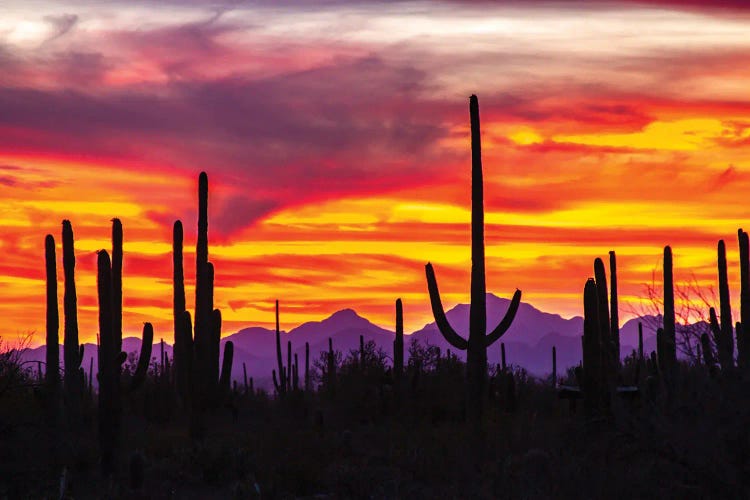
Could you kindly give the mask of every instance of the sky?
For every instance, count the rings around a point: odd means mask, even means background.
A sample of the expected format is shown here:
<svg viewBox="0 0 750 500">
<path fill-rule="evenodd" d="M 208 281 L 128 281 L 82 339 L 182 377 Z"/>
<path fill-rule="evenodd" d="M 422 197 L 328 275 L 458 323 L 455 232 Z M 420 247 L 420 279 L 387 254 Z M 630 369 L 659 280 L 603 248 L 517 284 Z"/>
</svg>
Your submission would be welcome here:
<svg viewBox="0 0 750 500">
<path fill-rule="evenodd" d="M 470 259 L 470 168 L 468 95 L 479 95 L 484 159 L 488 291 L 507 298 L 519 287 L 526 303 L 568 317 L 582 314 L 582 291 L 595 257 L 617 251 L 622 320 L 634 315 L 655 272 L 659 282 L 663 245 L 674 248 L 676 282 L 716 286 L 716 241 L 726 238 L 734 302 L 738 297 L 737 228 L 748 228 L 750 176 L 750 8 L 742 1 L 400 1 L 354 0 L 210 2 L 190 1 L 9 1 L 0 17 L 0 333 L 8 341 L 35 331 L 34 345 L 45 341 L 44 236 L 51 233 L 56 239 L 62 307 L 61 220 L 71 219 L 75 235 L 80 332 L 83 340 L 93 341 L 97 332 L 96 249 L 110 248 L 111 218 L 121 218 L 124 229 L 124 335 L 138 335 L 144 321 L 154 322 L 156 338 L 172 339 L 171 233 L 174 220 L 184 221 L 188 305 L 192 305 L 198 172 L 209 174 L 209 255 L 216 268 L 215 303 L 222 309 L 225 335 L 249 325 L 272 326 L 274 299 L 280 299 L 283 330 L 349 306 L 381 326 L 393 329 L 395 299 L 402 297 L 407 332 L 432 322 L 423 264 L 433 262 L 446 308 L 469 299 Z"/>
</svg>

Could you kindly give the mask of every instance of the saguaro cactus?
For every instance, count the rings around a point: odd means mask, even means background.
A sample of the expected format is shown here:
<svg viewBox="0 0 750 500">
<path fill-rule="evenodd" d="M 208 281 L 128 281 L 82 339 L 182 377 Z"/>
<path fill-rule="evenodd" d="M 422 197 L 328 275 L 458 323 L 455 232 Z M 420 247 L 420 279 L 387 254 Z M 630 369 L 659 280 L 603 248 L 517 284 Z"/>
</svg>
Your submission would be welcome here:
<svg viewBox="0 0 750 500">
<path fill-rule="evenodd" d="M 398 382 L 403 378 L 404 364 L 404 343 L 403 320 L 403 309 L 401 300 L 400 298 L 396 300 L 396 326 L 394 344 L 394 373 L 396 381 Z"/>
<path fill-rule="evenodd" d="M 283 365 L 283 360 L 280 335 L 279 312 L 279 301 L 276 299 L 275 306 L 276 329 L 275 334 L 277 361 L 278 372 L 274 370 L 272 373 L 273 377 L 274 386 L 278 395 L 283 397 L 286 393 L 287 389 L 287 382 L 286 371 Z"/>
<path fill-rule="evenodd" d="M 328 342 L 329 347 L 327 355 L 327 384 L 329 392 L 333 393 L 335 389 L 336 377 L 336 360 L 335 353 L 333 349 L 332 337 L 329 337 Z"/>
<path fill-rule="evenodd" d="M 717 248 L 718 257 L 717 262 L 719 286 L 720 310 L 720 315 L 721 325 L 717 320 L 715 310 L 711 307 L 710 314 L 710 323 L 715 339 L 717 347 L 718 360 L 721 366 L 722 370 L 727 370 L 734 366 L 733 355 L 734 345 L 732 326 L 732 315 L 728 282 L 727 270 L 726 251 L 724 240 L 719 240 Z"/>
<path fill-rule="evenodd" d="M 177 392 L 184 404 L 188 398 L 187 359 L 188 354 L 185 342 L 185 336 L 181 329 L 184 325 L 183 317 L 186 306 L 183 263 L 183 229 L 182 224 L 179 220 L 174 223 L 173 230 L 173 312 L 174 332 L 173 359 Z"/>
<path fill-rule="evenodd" d="M 62 226 L 63 263 L 64 273 L 64 363 L 65 367 L 64 376 L 64 385 L 66 405 L 70 413 L 75 414 L 83 391 L 83 381 L 80 367 L 83 359 L 84 345 L 79 346 L 78 333 L 77 310 L 77 300 L 75 280 L 75 259 L 73 233 L 70 221 L 64 219 Z"/>
<path fill-rule="evenodd" d="M 105 477 L 111 475 L 115 469 L 116 457 L 120 439 L 121 419 L 121 366 L 127 356 L 121 349 L 122 339 L 121 335 L 122 315 L 122 309 L 115 306 L 118 294 L 115 290 L 115 281 L 121 287 L 121 274 L 117 280 L 113 280 L 114 273 L 109 255 L 105 250 L 99 250 L 97 261 L 97 288 L 99 308 L 99 416 L 99 436 L 102 472 Z M 135 391 L 145 378 L 151 355 L 153 340 L 153 329 L 150 323 L 145 323 L 140 354 L 130 389 Z M 113 241 L 114 253 L 119 252 L 121 261 L 122 239 L 122 227 L 116 219 L 113 229 Z M 116 272 L 122 274 L 120 264 Z M 120 288 L 119 300 L 122 301 Z"/>
<path fill-rule="evenodd" d="M 606 383 L 603 378 L 604 371 L 603 367 L 602 344 L 599 315 L 599 310 L 597 285 L 595 279 L 589 278 L 584 286 L 584 321 L 583 350 L 583 382 L 584 404 L 587 415 L 591 416 L 600 412 L 602 405 L 602 397 Z"/>
<path fill-rule="evenodd" d="M 307 341 L 305 344 L 305 363 L 304 382 L 305 392 L 311 392 L 311 381 L 309 369 L 309 344 Z"/>
<path fill-rule="evenodd" d="M 99 360 L 99 420 L 99 436 L 102 472 L 105 477 L 114 473 L 116 452 L 118 445 L 121 421 L 120 394 L 120 366 L 125 359 L 124 353 L 117 349 L 112 312 L 113 293 L 112 288 L 112 273 L 110 259 L 106 250 L 100 250 L 98 254 L 97 270 L 98 270 L 97 284 L 99 307 L 99 329 L 100 337 Z"/>
<path fill-rule="evenodd" d="M 643 327 L 641 321 L 638 324 L 638 361 L 640 364 L 644 363 L 644 354 L 643 331 Z"/>
<path fill-rule="evenodd" d="M 50 399 L 56 399 L 59 386 L 59 315 L 57 299 L 57 283 L 56 268 L 55 245 L 54 239 L 51 235 L 47 235 L 45 239 L 46 294 L 46 384 Z"/>
<path fill-rule="evenodd" d="M 557 363 L 556 348 L 554 345 L 552 348 L 552 384 L 553 388 L 557 388 Z"/>
<path fill-rule="evenodd" d="M 594 270 L 597 293 L 598 321 L 599 335 L 602 352 L 602 369 L 607 385 L 612 383 L 616 380 L 608 375 L 615 373 L 617 365 L 614 360 L 613 355 L 614 346 L 612 337 L 611 326 L 607 293 L 607 285 L 606 272 L 603 261 L 597 257 L 594 262 Z"/>
<path fill-rule="evenodd" d="M 610 275 L 610 317 L 611 323 L 610 328 L 611 342 L 613 351 L 612 356 L 616 367 L 619 367 L 621 356 L 620 346 L 619 323 L 618 298 L 617 285 L 616 256 L 614 251 L 609 251 Z"/>
<path fill-rule="evenodd" d="M 152 324 L 146 321 L 143 328 L 141 347 L 141 352 L 137 364 L 136 369 L 133 375 L 130 386 L 130 390 L 133 391 L 139 388 L 146 379 L 148 367 L 150 362 L 154 334 Z"/>
<path fill-rule="evenodd" d="M 750 332 L 750 244 L 747 232 L 739 228 L 738 233 L 740 256 L 740 283 L 741 287 L 740 296 L 740 321 L 742 325 L 741 330 L 737 332 L 738 365 L 744 370 L 750 369 L 750 343 L 746 337 L 745 332 Z"/>
<path fill-rule="evenodd" d="M 123 253 L 123 231 L 121 221 L 116 218 L 112 220 L 112 280 L 112 304 L 113 326 L 113 332 L 115 336 L 116 348 L 118 352 L 122 349 L 122 279 Z"/>
<path fill-rule="evenodd" d="M 676 344 L 674 292 L 673 267 L 672 251 L 670 246 L 665 246 L 663 258 L 664 304 L 663 321 L 663 341 L 656 344 L 661 346 L 661 350 L 658 355 L 660 365 L 659 369 L 668 379 L 672 378 L 676 369 Z"/>
<path fill-rule="evenodd" d="M 233 362 L 233 354 L 234 350 L 232 341 L 226 341 L 224 348 L 224 353 L 222 363 L 222 369 L 219 381 L 220 391 L 223 398 L 227 398 L 230 392 L 232 366 Z"/>
<path fill-rule="evenodd" d="M 477 96 L 471 95 L 470 101 L 471 140 L 472 158 L 472 262 L 471 285 L 470 324 L 468 340 L 458 335 L 448 321 L 443 308 L 434 271 L 430 262 L 426 266 L 426 274 L 432 309 L 437 325 L 445 339 L 456 349 L 467 350 L 467 407 L 470 417 L 477 418 L 481 415 L 487 375 L 487 348 L 500 338 L 511 325 L 520 303 L 521 291 L 516 290 L 506 315 L 493 331 L 487 334 L 484 232 L 483 183 L 479 111 Z"/>
</svg>

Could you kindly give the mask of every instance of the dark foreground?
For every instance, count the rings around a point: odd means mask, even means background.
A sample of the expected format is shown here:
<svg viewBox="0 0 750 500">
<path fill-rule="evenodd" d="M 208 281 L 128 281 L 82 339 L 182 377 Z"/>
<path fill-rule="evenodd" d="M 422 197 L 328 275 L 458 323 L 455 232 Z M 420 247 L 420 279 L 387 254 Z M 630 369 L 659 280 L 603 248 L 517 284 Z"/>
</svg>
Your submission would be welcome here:
<svg viewBox="0 0 750 500">
<path fill-rule="evenodd" d="M 320 384 L 320 392 L 293 391 L 280 400 L 258 391 L 247 395 L 242 387 L 235 390 L 229 403 L 211 413 L 206 438 L 199 440 L 189 438 L 187 416 L 168 385 L 151 376 L 143 389 L 123 401 L 123 429 L 113 478 L 103 479 L 100 471 L 95 401 L 87 399 L 78 426 L 63 422 L 54 430 L 45 416 L 44 396 L 32 377 L 4 381 L 0 402 L 0 498 L 60 498 L 61 481 L 65 484 L 66 498 L 634 498 L 747 498 L 750 493 L 750 384 L 735 374 L 709 375 L 702 365 L 681 365 L 678 386 L 671 389 L 641 374 L 639 397 L 632 401 L 615 398 L 609 416 L 586 418 L 582 401 L 560 400 L 550 381 L 531 380 L 521 369 L 499 371 L 492 376 L 482 425 L 466 422 L 463 409 L 462 364 L 454 359 L 438 358 L 409 365 L 401 390 L 389 382 L 387 369 L 374 365 L 362 371 L 344 361 L 334 390 Z M 513 384 L 507 384 L 508 373 L 513 373 Z"/>
</svg>

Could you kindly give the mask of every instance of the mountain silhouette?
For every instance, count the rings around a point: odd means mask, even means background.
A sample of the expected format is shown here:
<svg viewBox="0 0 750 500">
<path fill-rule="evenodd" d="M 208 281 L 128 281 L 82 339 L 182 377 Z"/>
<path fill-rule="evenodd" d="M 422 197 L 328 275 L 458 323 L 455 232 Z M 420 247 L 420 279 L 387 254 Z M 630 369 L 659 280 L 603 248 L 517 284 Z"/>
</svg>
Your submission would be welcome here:
<svg viewBox="0 0 750 500">
<path fill-rule="evenodd" d="M 527 303 L 522 302 L 514 322 L 500 341 L 505 344 L 507 362 L 524 368 L 533 375 L 542 376 L 551 373 L 551 348 L 556 347 L 559 372 L 581 360 L 581 340 L 583 321 L 582 317 L 564 318 L 557 314 L 542 311 Z M 293 353 L 298 355 L 301 371 L 304 367 L 305 343 L 310 343 L 310 365 L 327 349 L 329 337 L 333 339 L 334 348 L 346 355 L 353 349 L 358 349 L 360 334 L 366 342 L 372 341 L 391 357 L 395 332 L 376 325 L 349 308 L 335 312 L 323 320 L 306 322 L 288 331 L 281 331 L 282 352 L 286 363 L 286 343 L 291 340 Z M 271 389 L 271 371 L 276 368 L 275 330 L 254 326 L 245 328 L 223 338 L 221 344 L 231 340 L 234 344 L 234 358 L 232 378 L 242 384 L 244 362 L 249 377 L 254 377 L 255 387 Z M 434 323 L 430 323 L 406 336 L 405 356 L 408 360 L 408 347 L 411 342 L 416 341 L 440 347 L 442 354 L 448 349 L 465 360 L 465 352 L 457 352 L 446 342 Z M 637 346 L 639 319 L 630 319 L 621 326 L 622 356 L 629 355 Z M 469 304 L 458 304 L 445 313 L 449 320 L 459 334 L 468 335 Z M 487 293 L 487 319 L 490 326 L 499 322 L 510 304 L 510 300 Z M 21 356 L 25 362 L 45 361 L 45 346 L 26 349 Z M 90 361 L 93 356 L 93 371 L 97 372 L 96 345 L 89 343 L 85 345 L 83 367 L 88 375 Z M 647 353 L 656 349 L 655 333 L 647 328 L 654 321 L 644 321 L 644 348 Z M 123 338 L 123 350 L 128 353 L 139 353 L 141 340 L 136 337 Z M 500 363 L 500 344 L 495 344 L 487 352 L 490 365 Z M 152 363 L 159 363 L 161 343 L 155 342 L 152 351 Z M 165 342 L 165 351 L 172 360 L 172 344 Z"/>
</svg>

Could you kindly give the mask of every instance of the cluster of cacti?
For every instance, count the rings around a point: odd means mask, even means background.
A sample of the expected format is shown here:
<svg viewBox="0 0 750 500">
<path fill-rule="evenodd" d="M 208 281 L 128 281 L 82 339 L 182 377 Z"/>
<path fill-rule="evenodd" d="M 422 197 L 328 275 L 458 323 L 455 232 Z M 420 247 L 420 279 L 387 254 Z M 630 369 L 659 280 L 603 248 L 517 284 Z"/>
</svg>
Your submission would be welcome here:
<svg viewBox="0 0 750 500">
<path fill-rule="evenodd" d="M 121 367 L 127 356 L 122 350 L 122 225 L 118 219 L 114 219 L 112 230 L 112 262 L 106 250 L 99 250 L 97 261 L 97 289 L 99 308 L 99 336 L 98 371 L 99 393 L 98 405 L 99 411 L 99 437 L 102 471 L 105 476 L 112 474 L 115 469 L 117 452 L 120 440 L 122 403 L 121 398 Z M 150 323 L 145 323 L 138 364 L 131 380 L 130 390 L 134 390 L 142 384 L 146 377 L 153 341 L 153 329 Z"/>
<path fill-rule="evenodd" d="M 57 423 L 59 410 L 64 407 L 68 425 L 75 427 L 81 424 L 80 415 L 86 381 L 90 390 L 92 379 L 91 367 L 87 381 L 81 366 L 84 355 L 84 345 L 79 345 L 78 336 L 77 304 L 75 277 L 75 258 L 72 225 L 67 219 L 62 224 L 62 258 L 64 274 L 64 293 L 63 306 L 64 320 L 62 398 L 64 405 L 60 407 L 59 319 L 57 296 L 57 270 L 54 238 L 50 235 L 45 236 L 46 300 L 46 384 L 49 395 L 50 418 Z M 119 221 L 114 221 L 119 226 Z"/>
<path fill-rule="evenodd" d="M 610 396 L 617 384 L 620 364 L 619 353 L 619 337 L 613 329 L 610 316 L 606 272 L 603 261 L 597 257 L 594 263 L 594 278 L 588 278 L 584 288 L 584 317 L 582 386 L 585 410 L 588 415 L 600 415 L 608 412 L 610 405 Z M 610 251 L 610 266 L 611 282 L 616 280 L 615 253 Z M 616 306 L 616 298 L 611 305 Z M 612 292 L 616 296 L 616 288 Z"/>
<path fill-rule="evenodd" d="M 515 411 L 516 407 L 516 382 L 512 367 L 507 364 L 505 344 L 501 342 L 501 361 L 497 368 L 494 380 L 490 387 L 490 396 L 497 396 L 499 400 L 500 408 L 506 411 L 511 412 Z M 450 352 L 447 357 L 450 359 Z"/>
<path fill-rule="evenodd" d="M 508 311 L 502 321 L 488 335 L 486 321 L 486 294 L 485 269 L 483 183 L 479 111 L 477 96 L 471 95 L 470 101 L 471 142 L 472 160 L 472 262 L 471 283 L 470 328 L 468 340 L 461 337 L 448 322 L 442 304 L 433 268 L 429 262 L 426 266 L 426 275 L 433 314 L 439 329 L 446 340 L 457 349 L 467 351 L 467 407 L 469 416 L 475 419 L 481 417 L 487 374 L 487 348 L 500 338 L 510 327 L 520 303 L 521 295 L 520 290 L 516 290 Z"/>
<path fill-rule="evenodd" d="M 181 221 L 175 221 L 173 237 L 173 309 L 175 333 L 174 365 L 178 391 L 184 405 L 190 409 L 190 435 L 195 438 L 204 437 L 206 430 L 205 413 L 218 405 L 230 391 L 233 345 L 231 341 L 225 343 L 221 375 L 219 369 L 221 325 L 221 312 L 213 308 L 214 266 L 208 260 L 208 179 L 205 172 L 200 172 L 198 192 L 199 198 L 198 231 L 196 253 L 195 317 L 194 330 L 190 315 L 186 309 L 182 249 L 183 235 Z"/>
<path fill-rule="evenodd" d="M 723 240 L 719 240 L 717 247 L 717 265 L 719 289 L 719 317 L 712 306 L 709 310 L 709 323 L 716 350 L 715 356 L 709 335 L 705 333 L 701 335 L 699 346 L 703 363 L 708 367 L 712 374 L 716 374 L 719 367 L 724 371 L 731 370 L 735 364 L 735 346 L 734 335 L 736 335 L 737 357 L 737 365 L 744 370 L 750 368 L 750 342 L 745 341 L 744 331 L 750 331 L 750 295 L 750 252 L 747 233 L 740 228 L 738 234 L 740 269 L 740 321 L 736 322 L 733 327 L 726 254 L 726 247 Z"/>
<path fill-rule="evenodd" d="M 288 341 L 287 350 L 288 354 L 287 367 L 283 366 L 279 317 L 279 301 L 275 301 L 275 324 L 276 325 L 275 338 L 278 373 L 275 369 L 272 372 L 273 383 L 277 394 L 282 397 L 291 391 L 292 368 L 291 365 L 291 341 Z"/>
</svg>

